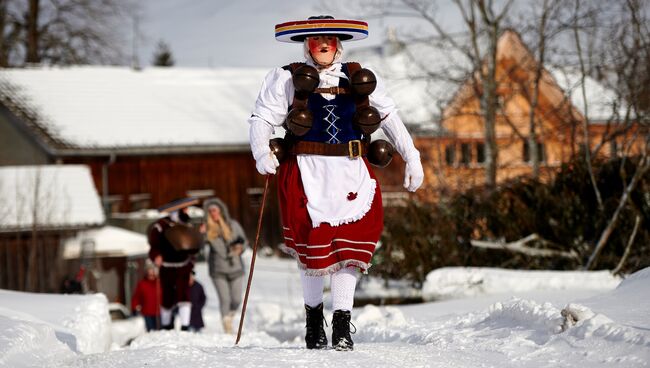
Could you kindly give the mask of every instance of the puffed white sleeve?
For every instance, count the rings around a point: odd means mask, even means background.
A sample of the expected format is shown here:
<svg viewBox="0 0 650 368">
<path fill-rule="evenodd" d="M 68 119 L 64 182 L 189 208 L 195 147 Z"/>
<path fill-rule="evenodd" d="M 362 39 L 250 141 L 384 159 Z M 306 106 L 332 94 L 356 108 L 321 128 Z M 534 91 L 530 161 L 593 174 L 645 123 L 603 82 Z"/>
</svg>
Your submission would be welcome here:
<svg viewBox="0 0 650 368">
<path fill-rule="evenodd" d="M 370 106 L 377 108 L 383 120 L 380 127 L 393 144 L 398 152 L 406 162 L 417 160 L 418 162 L 420 158 L 419 152 L 415 147 L 412 139 L 398 113 L 398 110 L 393 99 L 389 96 L 384 82 L 374 70 L 371 71 L 375 74 L 377 82 L 376 88 L 369 97 Z"/>
<path fill-rule="evenodd" d="M 282 125 L 286 116 L 289 105 L 289 98 L 293 98 L 294 91 L 290 71 L 279 68 L 275 68 L 268 73 L 264 79 L 249 120 L 250 128 L 249 132 L 251 148 L 253 156 L 257 161 L 260 157 L 270 154 L 269 142 L 270 138 L 274 132 L 274 128 Z"/>
</svg>

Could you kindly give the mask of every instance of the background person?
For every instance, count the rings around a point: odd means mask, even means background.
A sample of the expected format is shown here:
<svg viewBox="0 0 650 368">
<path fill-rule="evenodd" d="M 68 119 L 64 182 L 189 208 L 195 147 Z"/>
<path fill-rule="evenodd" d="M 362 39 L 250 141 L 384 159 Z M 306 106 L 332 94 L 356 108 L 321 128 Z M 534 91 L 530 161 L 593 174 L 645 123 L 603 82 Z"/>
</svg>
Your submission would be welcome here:
<svg viewBox="0 0 650 368">
<path fill-rule="evenodd" d="M 241 303 L 244 268 L 241 255 L 248 242 L 242 227 L 238 222 L 230 217 L 227 207 L 224 202 L 217 198 L 212 198 L 205 201 L 203 207 L 205 211 L 205 238 L 209 245 L 208 263 L 209 273 L 218 295 L 224 333 L 233 333 L 232 323 L 235 313 Z"/>
<path fill-rule="evenodd" d="M 196 198 L 185 198 L 173 201 L 159 208 L 159 211 L 168 214 L 151 225 L 148 231 L 148 239 L 150 246 L 149 257 L 159 268 L 162 297 L 160 316 L 162 329 L 172 330 L 174 328 L 172 314 L 173 307 L 178 307 L 178 313 L 181 324 L 181 330 L 185 331 L 189 329 L 191 306 L 189 291 L 189 282 L 190 274 L 193 268 L 193 255 L 200 251 L 201 239 L 200 234 L 190 226 L 190 218 L 188 214 L 188 207 L 198 203 Z"/>
<path fill-rule="evenodd" d="M 205 305 L 206 301 L 206 297 L 203 286 L 195 279 L 195 273 L 196 272 L 192 271 L 189 278 L 191 309 L 191 313 L 189 326 L 191 331 L 198 332 L 205 326 L 202 315 L 202 310 Z"/>
<path fill-rule="evenodd" d="M 147 332 L 160 329 L 160 314 L 161 292 L 156 267 L 149 259 L 145 263 L 145 277 L 138 282 L 131 300 L 131 309 L 134 315 L 141 314 L 144 319 Z"/>
</svg>

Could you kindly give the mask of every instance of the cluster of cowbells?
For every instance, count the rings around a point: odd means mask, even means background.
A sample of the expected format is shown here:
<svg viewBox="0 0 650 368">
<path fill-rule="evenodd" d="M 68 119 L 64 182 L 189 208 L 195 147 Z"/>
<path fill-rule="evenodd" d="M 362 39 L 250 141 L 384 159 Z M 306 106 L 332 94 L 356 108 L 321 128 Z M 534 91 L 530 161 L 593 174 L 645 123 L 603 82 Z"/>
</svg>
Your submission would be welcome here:
<svg viewBox="0 0 650 368">
<path fill-rule="evenodd" d="M 353 118 L 353 125 L 365 135 L 369 136 L 379 128 L 382 119 L 378 110 L 367 103 L 369 95 L 375 90 L 377 81 L 373 71 L 363 68 L 353 73 L 350 79 L 351 91 L 357 102 L 357 108 Z M 318 71 L 314 67 L 307 65 L 302 65 L 295 70 L 292 75 L 292 80 L 297 97 L 306 100 L 307 96 L 315 91 L 319 84 L 320 80 Z M 293 107 L 286 118 L 286 126 L 294 136 L 303 136 L 312 128 L 313 116 L 311 111 L 304 106 Z M 384 167 L 390 163 L 394 150 L 391 144 L 384 140 L 376 140 L 370 144 L 367 154 L 368 161 L 375 166 Z M 280 160 L 285 155 L 282 141 L 276 140 L 271 143 L 271 147 Z"/>
</svg>

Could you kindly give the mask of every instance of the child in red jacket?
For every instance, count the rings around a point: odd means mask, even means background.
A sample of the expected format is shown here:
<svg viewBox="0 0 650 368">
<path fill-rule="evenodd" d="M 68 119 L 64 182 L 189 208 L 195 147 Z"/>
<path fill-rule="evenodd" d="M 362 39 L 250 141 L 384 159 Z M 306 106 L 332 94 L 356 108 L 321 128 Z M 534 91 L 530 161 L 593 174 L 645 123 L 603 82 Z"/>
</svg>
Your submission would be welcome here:
<svg viewBox="0 0 650 368">
<path fill-rule="evenodd" d="M 131 301 L 131 309 L 134 314 L 140 313 L 144 318 L 147 331 L 155 330 L 159 329 L 159 316 L 161 297 L 160 286 L 155 265 L 148 261 L 146 264 L 146 274 L 144 278 L 138 282 Z"/>
</svg>

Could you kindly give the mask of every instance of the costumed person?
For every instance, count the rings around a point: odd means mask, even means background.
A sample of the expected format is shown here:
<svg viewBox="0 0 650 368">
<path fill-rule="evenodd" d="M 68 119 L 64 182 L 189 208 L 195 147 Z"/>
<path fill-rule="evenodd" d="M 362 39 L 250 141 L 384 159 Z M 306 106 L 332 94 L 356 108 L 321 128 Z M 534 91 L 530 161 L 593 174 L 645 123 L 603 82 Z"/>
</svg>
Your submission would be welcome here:
<svg viewBox="0 0 650 368">
<path fill-rule="evenodd" d="M 341 63 L 343 52 L 341 41 L 359 40 L 367 37 L 367 23 L 353 20 L 337 20 L 330 16 L 316 16 L 304 21 L 296 21 L 275 25 L 276 40 L 302 43 L 305 61 L 273 69 L 266 75 L 249 121 L 251 149 L 259 173 L 265 175 L 275 174 L 279 167 L 278 185 L 284 240 L 284 251 L 296 258 L 300 268 L 306 314 L 306 348 L 321 349 L 329 345 L 323 327 L 323 294 L 324 276 L 330 276 L 333 314 L 331 344 L 337 350 L 353 350 L 353 342 L 350 335 L 351 313 L 358 272 L 366 272 L 383 228 L 383 212 L 380 189 L 369 163 L 382 167 L 390 162 L 393 146 L 384 140 L 370 143 L 370 134 L 378 128 L 382 129 L 406 163 L 404 187 L 413 192 L 422 184 L 424 176 L 419 154 L 380 78 L 371 70 L 362 68 L 358 63 Z M 269 140 L 277 127 L 283 126 L 287 132 L 283 141 Z"/>
<path fill-rule="evenodd" d="M 194 198 L 186 198 L 173 201 L 159 208 L 160 212 L 168 215 L 151 224 L 148 230 L 148 239 L 150 246 L 149 257 L 159 269 L 162 299 L 160 311 L 161 329 L 174 330 L 172 311 L 174 307 L 178 306 L 178 313 L 181 324 L 181 330 L 185 331 L 189 330 L 191 307 L 189 291 L 189 277 L 194 265 L 192 256 L 199 251 L 202 244 L 202 237 L 198 230 L 194 230 L 190 223 L 190 217 L 188 213 L 188 207 L 197 204 L 198 200 Z"/>
<path fill-rule="evenodd" d="M 147 332 L 160 329 L 160 316 L 161 294 L 160 286 L 157 274 L 157 269 L 153 262 L 148 259 L 145 263 L 145 277 L 137 283 L 136 287 L 131 300 L 131 309 L 134 315 L 141 314 L 144 319 Z"/>
<path fill-rule="evenodd" d="M 205 238 L 209 245 L 208 263 L 209 273 L 218 295 L 224 332 L 229 334 L 233 333 L 233 320 L 236 312 L 242 300 L 242 291 L 244 272 L 244 266 L 241 256 L 244 250 L 248 245 L 248 241 L 242 226 L 235 220 L 231 218 L 227 207 L 223 201 L 217 198 L 212 198 L 205 201 L 203 206 L 205 214 L 204 224 Z"/>
<path fill-rule="evenodd" d="M 202 310 L 205 305 L 206 301 L 206 297 L 203 286 L 196 280 L 195 275 L 195 271 L 191 271 L 189 282 L 190 291 L 191 313 L 190 322 L 189 326 L 191 331 L 198 332 L 205 326 L 202 315 Z"/>
</svg>

